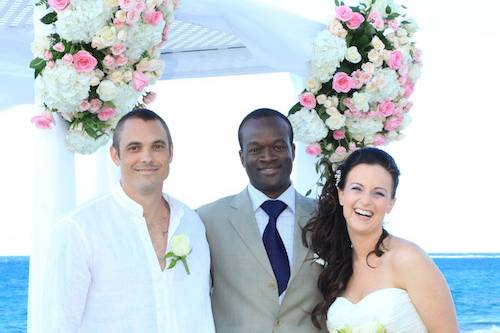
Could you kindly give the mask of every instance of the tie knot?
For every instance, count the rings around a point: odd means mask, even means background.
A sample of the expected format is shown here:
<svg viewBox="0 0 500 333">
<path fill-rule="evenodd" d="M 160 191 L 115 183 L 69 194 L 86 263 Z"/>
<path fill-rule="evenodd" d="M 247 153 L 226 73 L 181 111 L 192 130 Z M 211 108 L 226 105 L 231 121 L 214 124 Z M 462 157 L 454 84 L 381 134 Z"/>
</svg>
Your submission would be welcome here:
<svg viewBox="0 0 500 333">
<path fill-rule="evenodd" d="M 264 202 L 261 206 L 262 209 L 267 213 L 270 218 L 277 219 L 278 216 L 286 209 L 287 205 L 283 202 L 279 200 L 269 200 Z"/>
</svg>

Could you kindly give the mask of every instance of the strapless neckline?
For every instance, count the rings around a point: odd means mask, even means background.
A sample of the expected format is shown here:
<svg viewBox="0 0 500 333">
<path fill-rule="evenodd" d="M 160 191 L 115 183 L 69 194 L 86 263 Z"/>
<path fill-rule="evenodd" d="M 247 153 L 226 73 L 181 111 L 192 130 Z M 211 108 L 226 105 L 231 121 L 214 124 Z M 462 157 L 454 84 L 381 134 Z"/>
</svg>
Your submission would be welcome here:
<svg viewBox="0 0 500 333">
<path fill-rule="evenodd" d="M 343 330 L 355 333 L 372 333 L 380 331 L 380 326 L 388 333 L 426 333 L 427 331 L 421 319 L 406 290 L 399 288 L 389 287 L 375 290 L 367 294 L 355 303 L 344 297 L 338 297 L 330 307 L 327 314 L 327 326 L 330 332 L 336 332 Z"/>
<path fill-rule="evenodd" d="M 369 298 L 380 293 L 394 292 L 399 293 L 407 294 L 406 290 L 402 289 L 403 288 L 391 287 L 387 287 L 385 288 L 381 288 L 368 293 L 356 302 L 354 302 L 350 300 L 346 297 L 341 296 L 337 297 L 337 300 L 340 299 L 344 300 L 353 305 L 357 305 L 364 301 L 364 300 Z"/>
</svg>

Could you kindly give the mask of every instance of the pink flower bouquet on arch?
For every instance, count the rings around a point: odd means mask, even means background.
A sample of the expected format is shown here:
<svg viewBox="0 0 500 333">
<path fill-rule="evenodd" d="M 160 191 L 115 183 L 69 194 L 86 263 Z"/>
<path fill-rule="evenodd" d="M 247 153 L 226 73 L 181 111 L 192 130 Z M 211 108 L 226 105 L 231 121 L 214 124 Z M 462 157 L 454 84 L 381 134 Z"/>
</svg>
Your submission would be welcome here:
<svg viewBox="0 0 500 333">
<path fill-rule="evenodd" d="M 36 87 L 44 108 L 43 115 L 33 117 L 32 122 L 39 128 L 51 128 L 54 124 L 54 118 L 49 114 L 58 112 L 67 124 L 66 142 L 70 150 L 82 153 L 92 153 L 108 141 L 117 122 L 122 115 L 136 107 L 154 100 L 154 94 L 146 92 L 145 88 L 156 81 L 161 75 L 164 66 L 160 58 L 160 49 L 167 38 L 169 24 L 173 19 L 175 0 L 40 0 L 35 5 L 45 6 L 46 14 L 40 21 L 51 26 L 53 32 L 34 41 L 32 49 L 35 57 L 29 66 L 34 70 Z"/>
<path fill-rule="evenodd" d="M 319 33 L 313 43 L 313 50 L 310 62 L 310 71 L 305 90 L 300 94 L 298 102 L 290 109 L 289 116 L 297 140 L 309 144 L 305 152 L 318 157 L 316 168 L 323 181 L 348 154 L 359 147 L 384 145 L 402 137 L 402 131 L 410 121 L 408 113 L 412 106 L 409 100 L 421 69 L 420 52 L 416 47 L 413 38 L 417 25 L 404 13 L 405 7 L 396 5 L 392 0 L 361 0 L 357 6 L 350 7 L 336 0 L 335 16 L 327 27 Z"/>
</svg>

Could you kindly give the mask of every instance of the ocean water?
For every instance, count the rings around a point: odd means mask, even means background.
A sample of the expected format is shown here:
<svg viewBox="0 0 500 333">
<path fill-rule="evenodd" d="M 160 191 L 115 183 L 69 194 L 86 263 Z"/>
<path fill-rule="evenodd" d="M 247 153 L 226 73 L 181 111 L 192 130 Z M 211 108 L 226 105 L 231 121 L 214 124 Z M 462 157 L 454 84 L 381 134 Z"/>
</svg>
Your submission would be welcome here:
<svg viewBox="0 0 500 333">
<path fill-rule="evenodd" d="M 500 333 L 500 254 L 472 254 L 431 254 L 435 262 L 446 277 L 456 305 L 461 332 L 468 333 Z M 29 257 L 0 257 L 0 333 L 17 333 L 26 332 L 28 271 Z"/>
</svg>

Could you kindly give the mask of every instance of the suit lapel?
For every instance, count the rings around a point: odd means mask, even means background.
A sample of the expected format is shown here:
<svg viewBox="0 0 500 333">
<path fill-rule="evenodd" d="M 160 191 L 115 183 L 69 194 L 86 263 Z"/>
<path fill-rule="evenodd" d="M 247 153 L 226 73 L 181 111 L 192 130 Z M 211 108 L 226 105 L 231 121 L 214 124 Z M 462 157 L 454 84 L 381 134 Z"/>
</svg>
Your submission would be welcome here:
<svg viewBox="0 0 500 333">
<path fill-rule="evenodd" d="M 274 274 L 259 232 L 255 217 L 248 194 L 247 189 L 245 189 L 232 200 L 231 205 L 231 209 L 228 215 L 228 218 L 243 242 L 267 272 L 274 278 Z"/>
<path fill-rule="evenodd" d="M 305 210 L 304 200 L 301 196 L 296 193 L 295 229 L 294 232 L 294 261 L 292 269 L 291 276 L 289 281 L 289 285 L 292 283 L 294 278 L 300 270 L 310 250 L 304 246 L 302 242 L 302 230 L 305 226 L 310 218 L 311 214 L 312 213 Z"/>
</svg>

